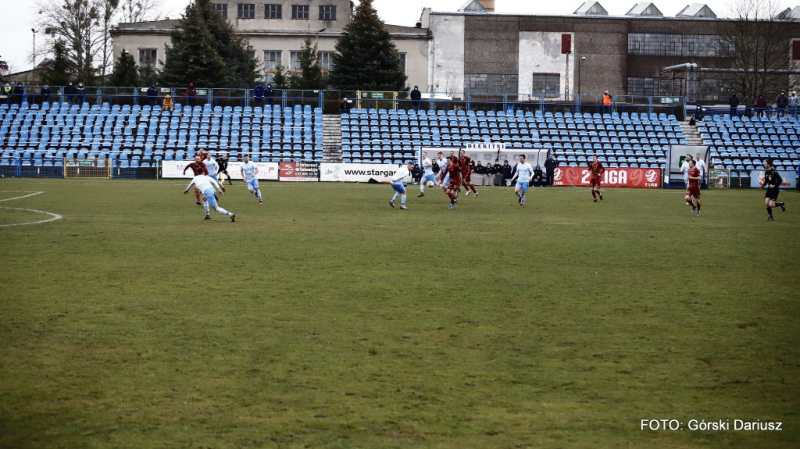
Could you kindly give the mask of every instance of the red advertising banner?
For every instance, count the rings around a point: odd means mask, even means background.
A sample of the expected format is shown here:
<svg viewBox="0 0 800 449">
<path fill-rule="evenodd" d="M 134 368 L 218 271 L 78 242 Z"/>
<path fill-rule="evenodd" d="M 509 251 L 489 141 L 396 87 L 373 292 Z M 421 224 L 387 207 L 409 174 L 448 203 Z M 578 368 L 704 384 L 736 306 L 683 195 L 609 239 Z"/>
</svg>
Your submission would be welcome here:
<svg viewBox="0 0 800 449">
<path fill-rule="evenodd" d="M 601 182 L 602 187 L 623 187 L 646 188 L 656 188 L 660 187 L 661 177 L 661 170 L 652 168 L 610 168 L 606 167 Z M 554 175 L 554 185 L 565 186 L 589 186 L 591 177 L 588 167 L 556 167 Z"/>
<path fill-rule="evenodd" d="M 279 171 L 280 181 L 311 182 L 315 182 L 319 180 L 319 167 L 317 163 L 294 162 L 281 162 L 279 166 Z"/>
</svg>

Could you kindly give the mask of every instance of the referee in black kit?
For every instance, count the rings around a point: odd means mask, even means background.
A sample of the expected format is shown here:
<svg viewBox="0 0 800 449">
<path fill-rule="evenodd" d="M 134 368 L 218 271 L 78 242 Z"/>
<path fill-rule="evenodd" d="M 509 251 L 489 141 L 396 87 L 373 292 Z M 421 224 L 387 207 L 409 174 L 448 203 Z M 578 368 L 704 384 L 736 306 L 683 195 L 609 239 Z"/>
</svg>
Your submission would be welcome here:
<svg viewBox="0 0 800 449">
<path fill-rule="evenodd" d="M 227 152 L 223 156 L 217 160 L 218 166 L 219 164 L 218 177 L 220 178 L 220 182 L 222 182 L 221 175 L 224 173 L 228 179 L 229 185 L 232 185 L 232 179 L 230 175 L 227 170 L 228 162 L 229 162 Z"/>
<path fill-rule="evenodd" d="M 766 221 L 774 221 L 772 211 L 775 206 L 781 207 L 782 211 L 785 212 L 786 210 L 784 202 L 775 203 L 779 194 L 780 186 L 783 180 L 778 172 L 773 167 L 773 159 L 767 159 L 764 163 L 765 171 L 763 188 L 766 188 L 765 201 L 766 209 L 769 215 Z"/>
</svg>

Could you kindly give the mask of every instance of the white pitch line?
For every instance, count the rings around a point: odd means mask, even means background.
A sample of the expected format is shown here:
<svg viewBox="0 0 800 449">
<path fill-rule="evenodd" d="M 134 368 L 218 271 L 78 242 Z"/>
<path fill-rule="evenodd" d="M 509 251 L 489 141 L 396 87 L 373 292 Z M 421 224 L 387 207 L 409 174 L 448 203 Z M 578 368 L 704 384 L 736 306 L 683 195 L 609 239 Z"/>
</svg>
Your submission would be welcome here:
<svg viewBox="0 0 800 449">
<path fill-rule="evenodd" d="M 34 222 L 30 222 L 7 224 L 0 225 L 0 228 L 17 226 L 30 225 L 40 224 L 58 220 L 63 218 L 61 215 L 49 212 L 37 210 L 21 208 L 14 208 L 0 207 L 0 209 L 13 210 L 31 212 L 49 215 L 51 218 L 44 220 Z M 18 197 L 11 198 L 5 199 L 0 200 L 0 202 L 26 198 L 40 194 L 45 192 L 39 191 L 30 194 Z"/>
<path fill-rule="evenodd" d="M 27 195 L 16 197 L 9 198 L 5 199 L 0 199 L 0 202 L 10 201 L 13 200 L 26 198 L 37 195 L 45 192 L 41 191 L 38 191 Z M 6 192 L 10 192 L 8 191 L 3 191 Z"/>
<path fill-rule="evenodd" d="M 39 213 L 52 216 L 52 218 L 44 220 L 33 222 L 29 222 L 9 224 L 0 225 L 0 228 L 5 227 L 40 224 L 44 223 L 58 220 L 63 218 L 61 215 L 44 211 L 20 208 L 10 208 L 0 207 L 0 209 L 13 210 L 32 212 Z"/>
</svg>

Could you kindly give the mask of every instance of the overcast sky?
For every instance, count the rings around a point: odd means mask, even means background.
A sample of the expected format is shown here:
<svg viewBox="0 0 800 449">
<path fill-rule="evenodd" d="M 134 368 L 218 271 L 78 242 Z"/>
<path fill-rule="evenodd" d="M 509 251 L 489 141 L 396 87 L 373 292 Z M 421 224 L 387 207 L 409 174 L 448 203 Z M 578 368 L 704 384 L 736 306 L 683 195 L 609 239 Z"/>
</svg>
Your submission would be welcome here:
<svg viewBox="0 0 800 449">
<path fill-rule="evenodd" d="M 0 56 L 10 64 L 10 68 L 14 71 L 31 69 L 30 55 L 33 47 L 33 34 L 31 30 L 37 15 L 33 0 L 0 0 Z M 374 4 L 383 20 L 388 23 L 398 25 L 413 26 L 419 18 L 422 7 L 431 7 L 435 10 L 444 11 L 455 11 L 467 0 L 375 0 Z M 583 2 L 579 0 L 552 1 L 548 0 L 496 0 L 497 13 L 554 14 L 572 14 Z M 611 15 L 623 15 L 637 2 L 633 0 L 599 0 Z M 186 5 L 192 0 L 162 0 L 162 12 L 172 19 L 179 18 Z M 692 1 L 670 0 L 657 0 L 653 2 L 666 16 L 673 16 Z M 707 0 L 699 2 L 706 4 L 720 16 L 729 16 L 730 5 L 734 0 Z M 794 6 L 800 4 L 800 0 L 782 0 L 782 4 Z M 266 4 L 267 0 L 247 0 Z M 54 2 L 59 0 L 44 0 Z M 37 46 L 42 42 L 41 38 Z"/>
</svg>

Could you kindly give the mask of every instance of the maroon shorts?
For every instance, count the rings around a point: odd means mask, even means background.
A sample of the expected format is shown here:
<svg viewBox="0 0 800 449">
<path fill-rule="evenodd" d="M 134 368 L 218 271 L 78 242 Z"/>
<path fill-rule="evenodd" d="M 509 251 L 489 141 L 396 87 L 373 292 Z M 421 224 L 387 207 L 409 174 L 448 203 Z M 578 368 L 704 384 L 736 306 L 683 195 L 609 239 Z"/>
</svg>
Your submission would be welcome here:
<svg viewBox="0 0 800 449">
<path fill-rule="evenodd" d="M 700 198 L 701 194 L 699 186 L 689 186 L 686 191 L 686 194 L 692 196 L 696 198 Z"/>
<path fill-rule="evenodd" d="M 462 184 L 471 184 L 471 173 L 463 173 L 462 171 Z"/>
<path fill-rule="evenodd" d="M 601 187 L 601 182 L 600 178 L 591 178 L 590 181 L 590 187 Z"/>
<path fill-rule="evenodd" d="M 448 190 L 455 191 L 460 191 L 460 187 L 461 183 L 458 181 L 453 181 L 451 180 L 450 184 L 449 182 Z"/>
</svg>

